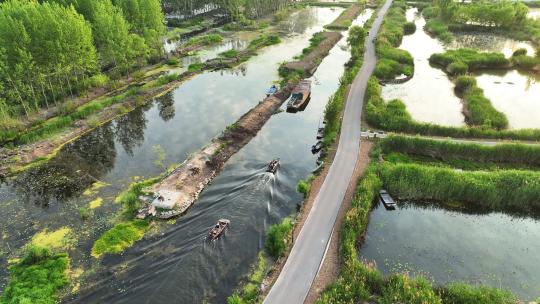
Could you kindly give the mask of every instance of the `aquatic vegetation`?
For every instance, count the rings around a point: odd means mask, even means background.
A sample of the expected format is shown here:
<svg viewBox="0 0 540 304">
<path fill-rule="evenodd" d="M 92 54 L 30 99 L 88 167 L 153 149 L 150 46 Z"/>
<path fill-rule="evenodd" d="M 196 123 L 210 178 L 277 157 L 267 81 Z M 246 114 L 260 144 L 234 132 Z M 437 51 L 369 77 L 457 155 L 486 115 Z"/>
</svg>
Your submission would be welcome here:
<svg viewBox="0 0 540 304">
<path fill-rule="evenodd" d="M 103 203 L 103 199 L 99 197 L 89 202 L 89 208 L 91 209 L 95 209 L 101 207 Z"/>
<path fill-rule="evenodd" d="M 365 110 L 366 121 L 372 126 L 388 131 L 393 131 L 411 134 L 417 134 L 448 137 L 463 138 L 485 138 L 504 139 L 527 140 L 540 140 L 540 130 L 536 129 L 502 130 L 498 130 L 490 128 L 491 124 L 488 124 L 476 127 L 449 127 L 428 123 L 424 123 L 413 120 L 411 116 L 407 111 L 405 104 L 400 100 L 395 99 L 387 102 L 382 98 L 380 85 L 376 77 L 372 77 L 368 83 L 366 92 L 367 104 Z"/>
<path fill-rule="evenodd" d="M 532 166 L 540 166 L 540 146 L 514 143 L 504 144 L 489 146 L 473 143 L 460 143 L 444 140 L 436 140 L 418 137 L 413 137 L 396 135 L 392 135 L 379 142 L 381 148 L 384 153 L 396 152 L 400 152 L 408 154 L 427 157 L 447 162 L 450 160 L 462 160 L 486 163 L 515 164 L 524 164 Z"/>
<path fill-rule="evenodd" d="M 511 293 L 507 291 L 495 288 L 485 286 L 475 287 L 465 283 L 453 283 L 441 290 L 440 294 L 444 304 L 445 303 L 479 304 L 512 304 L 519 303 L 518 299 Z"/>
<path fill-rule="evenodd" d="M 57 298 L 56 293 L 69 282 L 66 271 L 69 267 L 69 259 L 66 254 L 54 254 L 48 249 L 41 247 L 33 246 L 28 248 L 24 257 L 18 264 L 9 267 L 9 271 L 10 275 L 8 283 L 3 293 L 0 298 L 0 303 L 4 304 L 19 303 L 35 303 L 52 304 L 57 303 Z"/>
<path fill-rule="evenodd" d="M 29 244 L 30 248 L 31 247 L 47 248 L 51 250 L 64 250 L 70 247 L 76 242 L 71 229 L 67 227 L 63 227 L 54 231 L 50 231 L 46 229 L 34 235 L 32 239 Z"/>
<path fill-rule="evenodd" d="M 428 15 L 432 12 L 425 9 L 423 12 L 424 17 L 429 20 L 426 22 L 425 29 L 427 32 L 433 35 L 439 39 L 444 42 L 451 42 L 454 38 L 453 34 L 450 32 L 448 27 L 444 22 L 439 19 L 430 19 L 426 17 L 426 13 L 429 12 Z"/>
<path fill-rule="evenodd" d="M 508 118 L 502 113 L 494 108 L 490 100 L 485 97 L 482 89 L 478 87 L 472 87 L 464 91 L 464 101 L 468 109 L 467 122 L 472 125 L 487 128 L 506 129 L 508 126 Z"/>
<path fill-rule="evenodd" d="M 416 24 L 413 22 L 408 22 L 404 24 L 404 34 L 407 35 L 413 34 L 416 30 Z"/>
<path fill-rule="evenodd" d="M 238 56 L 239 52 L 237 50 L 233 49 L 226 51 L 219 54 L 221 56 L 225 58 L 234 58 Z"/>
<path fill-rule="evenodd" d="M 193 63 L 188 66 L 188 71 L 191 72 L 198 72 L 202 71 L 202 70 L 205 66 L 205 64 L 203 63 Z"/>
<path fill-rule="evenodd" d="M 114 227 L 107 231 L 97 239 L 92 248 L 92 256 L 98 258 L 105 253 L 116 254 L 123 252 L 127 248 L 131 246 L 143 237 L 149 226 L 148 221 L 142 220 L 132 220 L 116 224 Z"/>
<path fill-rule="evenodd" d="M 221 35 L 217 34 L 211 34 L 207 35 L 199 36 L 191 38 L 187 41 L 185 45 L 188 46 L 206 46 L 222 42 L 223 41 L 223 37 Z"/>
<path fill-rule="evenodd" d="M 87 189 L 83 192 L 83 195 L 87 196 L 91 196 L 95 194 L 100 189 L 104 187 L 108 186 L 110 185 L 106 183 L 101 181 L 96 181 L 98 182 L 93 183 L 91 187 Z"/>
<path fill-rule="evenodd" d="M 492 172 L 480 171 L 456 171 L 455 169 L 429 166 L 417 164 L 386 164 L 380 167 L 379 174 L 389 192 L 403 199 L 420 200 L 432 200 L 442 202 L 456 200 L 474 205 L 485 210 L 508 210 L 526 213 L 540 210 L 538 199 L 540 195 L 540 173 L 534 171 L 516 170 L 504 170 Z"/>
<path fill-rule="evenodd" d="M 264 252 L 260 252 L 258 255 L 257 261 L 253 267 L 246 281 L 243 285 L 241 289 L 236 292 L 232 295 L 228 297 L 227 302 L 228 304 L 251 303 L 258 303 L 259 291 L 259 287 L 263 281 L 266 275 L 267 269 L 267 263 L 266 258 Z"/>
<path fill-rule="evenodd" d="M 91 208 L 87 207 L 80 207 L 79 210 L 79 215 L 81 219 L 81 220 L 85 221 L 89 219 L 93 214 L 93 210 Z"/>
<path fill-rule="evenodd" d="M 404 35 L 407 22 L 404 9 L 398 5 L 390 9 L 379 32 L 376 44 L 376 51 L 379 58 L 374 73 L 374 75 L 381 79 L 392 79 L 403 74 L 410 77 L 414 71 L 414 60 L 410 53 L 404 50 L 398 49 Z"/>
<path fill-rule="evenodd" d="M 289 244 L 291 240 L 291 234 L 294 226 L 291 218 L 285 218 L 281 223 L 277 224 L 271 226 L 267 233 L 265 244 L 265 249 L 271 257 L 277 258 L 283 255 L 286 251 Z"/>
<path fill-rule="evenodd" d="M 510 62 L 502 53 L 492 52 L 483 52 L 466 48 L 462 48 L 455 50 L 449 50 L 443 53 L 436 53 L 431 55 L 429 59 L 430 63 L 439 65 L 447 69 L 450 64 L 457 62 L 465 63 L 468 67 L 468 71 L 473 71 L 486 68 L 497 68 L 508 67 Z"/>
</svg>

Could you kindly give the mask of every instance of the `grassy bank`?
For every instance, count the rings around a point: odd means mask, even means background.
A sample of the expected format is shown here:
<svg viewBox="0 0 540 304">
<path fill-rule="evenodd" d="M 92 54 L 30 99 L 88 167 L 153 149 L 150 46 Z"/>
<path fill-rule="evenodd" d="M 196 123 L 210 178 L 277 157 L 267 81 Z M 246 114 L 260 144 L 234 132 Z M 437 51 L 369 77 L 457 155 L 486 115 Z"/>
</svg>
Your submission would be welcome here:
<svg viewBox="0 0 540 304">
<path fill-rule="evenodd" d="M 360 303 L 364 301 L 379 303 L 437 303 L 460 304 L 478 303 L 485 304 L 491 303 L 496 304 L 503 304 L 518 303 L 517 298 L 510 293 L 499 289 L 488 287 L 475 287 L 462 283 L 453 283 L 444 287 L 435 287 L 427 280 L 421 277 L 411 278 L 404 274 L 395 274 L 385 277 L 372 265 L 362 263 L 357 254 L 358 241 L 367 229 L 369 214 L 379 190 L 382 186 L 382 182 L 377 173 L 377 165 L 372 164 L 367 172 L 358 185 L 351 208 L 347 213 L 342 227 L 341 244 L 342 265 L 339 279 L 325 290 L 316 303 L 320 304 L 341 303 Z"/>
<path fill-rule="evenodd" d="M 294 224 L 291 218 L 285 218 L 282 222 L 271 226 L 267 232 L 264 251 L 259 253 L 257 261 L 253 266 L 246 280 L 241 283 L 239 289 L 227 298 L 227 304 L 251 304 L 260 303 L 262 300 L 260 295 L 261 291 L 260 287 L 271 268 L 271 265 L 268 265 L 269 260 L 276 260 L 285 254 L 292 244 L 292 236 Z"/>
<path fill-rule="evenodd" d="M 19 303 L 35 303 L 52 304 L 57 303 L 58 298 L 57 294 L 60 289 L 68 284 L 68 280 L 67 271 L 69 267 L 69 259 L 66 253 L 61 253 L 55 254 L 50 249 L 42 247 L 33 246 L 26 249 L 25 255 L 20 262 L 9 267 L 10 274 L 6 288 L 0 298 L 0 303 L 4 304 Z"/>
<path fill-rule="evenodd" d="M 437 140 L 415 137 L 392 135 L 380 141 L 379 144 L 383 153 L 388 153 L 397 152 L 416 156 L 427 157 L 445 162 L 456 160 L 485 163 L 506 164 L 522 164 L 534 167 L 540 167 L 540 146 L 535 145 L 517 144 L 500 144 L 493 146 L 489 146 L 472 143 L 458 143 L 446 140 Z"/>
<path fill-rule="evenodd" d="M 330 24 L 325 26 L 325 28 L 332 30 L 347 30 L 351 26 L 354 19 L 358 17 L 358 16 L 362 10 L 361 6 L 358 4 L 352 4 L 344 11 L 340 14 L 340 16 Z"/>
<path fill-rule="evenodd" d="M 380 30 L 376 43 L 376 51 L 379 59 L 376 66 L 374 73 L 380 80 L 389 80 L 401 75 L 411 76 L 414 72 L 414 65 L 413 58 L 410 53 L 404 50 L 398 49 L 405 34 L 405 28 L 408 23 L 405 14 L 405 10 L 406 6 L 405 2 L 400 1 L 396 1 L 389 10 Z"/>
<path fill-rule="evenodd" d="M 510 139 L 513 140 L 521 140 L 540 141 L 540 129 L 501 130 L 497 130 L 490 127 L 491 125 L 475 127 L 451 127 L 443 126 L 427 123 L 418 122 L 412 119 L 411 115 L 407 112 L 405 104 L 400 100 L 395 99 L 387 102 L 381 97 L 381 88 L 377 78 L 372 77 L 369 82 L 366 94 L 367 103 L 365 110 L 365 116 L 369 125 L 388 131 L 399 132 L 410 134 L 419 134 L 431 136 L 436 136 L 462 138 Z"/>
<path fill-rule="evenodd" d="M 434 167 L 416 164 L 385 164 L 380 169 L 380 176 L 389 192 L 401 199 L 420 200 L 432 200 L 440 202 L 458 201 L 471 204 L 476 207 L 480 207 L 484 210 L 515 211 L 526 213 L 533 211 L 538 212 L 540 208 L 539 196 L 540 198 L 540 173 L 532 171 L 516 170 L 508 170 L 491 172 L 479 171 L 459 171 L 449 168 Z"/>
<path fill-rule="evenodd" d="M 143 190 L 158 182 L 164 176 L 160 176 L 140 182 L 137 182 L 130 185 L 129 189 L 117 196 L 115 202 L 121 204 L 122 208 L 122 213 L 119 217 L 115 225 L 100 236 L 94 243 L 92 250 L 92 256 L 98 258 L 105 254 L 118 254 L 122 252 L 127 248 L 131 247 L 135 242 L 141 239 L 149 228 L 149 220 L 140 220 L 134 219 L 137 210 L 140 206 L 139 196 L 146 194 Z"/>
</svg>

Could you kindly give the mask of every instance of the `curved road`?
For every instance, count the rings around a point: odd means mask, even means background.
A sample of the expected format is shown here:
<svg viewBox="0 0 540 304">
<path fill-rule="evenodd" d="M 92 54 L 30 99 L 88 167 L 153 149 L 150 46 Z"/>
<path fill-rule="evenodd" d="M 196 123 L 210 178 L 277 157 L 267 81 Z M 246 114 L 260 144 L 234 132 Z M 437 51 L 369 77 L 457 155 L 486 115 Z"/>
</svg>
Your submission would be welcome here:
<svg viewBox="0 0 540 304">
<path fill-rule="evenodd" d="M 337 216 L 339 210 L 352 175 L 359 152 L 361 132 L 360 127 L 361 114 L 363 106 L 364 96 L 368 81 L 374 69 L 376 62 L 375 47 L 372 41 L 376 36 L 385 15 L 393 0 L 387 0 L 380 10 L 367 38 L 363 64 L 352 85 L 348 97 L 344 113 L 339 143 L 336 155 L 325 180 L 315 200 L 310 213 L 277 280 L 263 302 L 267 304 L 300 304 L 304 302 L 325 255 Z"/>
</svg>

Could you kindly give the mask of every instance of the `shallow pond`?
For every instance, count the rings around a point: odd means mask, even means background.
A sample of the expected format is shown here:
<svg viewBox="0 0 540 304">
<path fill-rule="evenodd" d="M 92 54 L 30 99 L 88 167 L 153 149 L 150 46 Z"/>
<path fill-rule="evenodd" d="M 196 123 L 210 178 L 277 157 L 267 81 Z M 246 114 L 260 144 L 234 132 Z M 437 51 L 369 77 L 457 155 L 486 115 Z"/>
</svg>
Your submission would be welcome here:
<svg viewBox="0 0 540 304">
<path fill-rule="evenodd" d="M 337 88 L 344 64 L 349 58 L 344 38 L 324 61 L 314 77 L 313 97 L 306 111 L 296 114 L 281 113 L 273 117 L 253 141 L 230 160 L 224 171 L 203 194 L 188 214 L 156 235 L 148 237 L 120 256 L 107 256 L 101 261 L 90 258 L 89 253 L 94 240 L 111 225 L 111 220 L 119 206 L 113 203 L 114 197 L 134 180 L 159 175 L 170 164 L 182 162 L 192 152 L 197 150 L 264 97 L 264 92 L 277 77 L 277 69 L 280 63 L 293 57 L 309 44 L 310 37 L 336 18 L 343 10 L 332 8 L 307 8 L 289 18 L 287 27 L 292 26 L 297 34 L 285 38 L 281 44 L 261 50 L 260 54 L 235 70 L 207 73 L 197 76 L 156 101 L 90 133 L 68 145 L 48 164 L 20 175 L 0 187 L 0 201 L 8 220 L 0 222 L 3 234 L 0 243 L 2 249 L 7 248 L 0 257 L 0 274 L 5 284 L 7 259 L 16 256 L 23 245 L 37 232 L 45 228 L 53 230 L 65 226 L 72 227 L 79 241 L 70 252 L 74 267 L 92 268 L 83 283 L 80 295 L 67 301 L 90 303 L 100 302 L 129 303 L 176 300 L 187 304 L 204 301 L 223 302 L 249 268 L 262 246 L 267 227 L 291 213 L 301 201 L 301 196 L 295 192 L 296 183 L 315 168 L 315 158 L 310 151 L 327 99 Z M 232 225 L 225 238 L 214 243 L 206 243 L 203 239 L 209 228 L 222 216 L 231 219 Z M 99 196 L 105 200 L 86 223 L 80 219 L 78 209 Z M 275 157 L 282 157 L 282 168 L 275 177 L 264 172 L 265 164 Z M 105 182 L 106 186 L 84 195 L 84 191 L 97 180 Z M 166 154 L 161 163 L 156 152 L 158 144 Z"/>
<path fill-rule="evenodd" d="M 506 57 L 510 57 L 513 53 L 515 51 L 522 48 L 526 49 L 529 55 L 535 55 L 535 47 L 529 41 L 520 41 L 502 36 L 490 34 L 483 32 L 479 32 L 477 33 L 454 33 L 455 38 L 447 47 L 451 49 L 464 48 L 470 48 L 492 52 L 502 52 Z"/>
<path fill-rule="evenodd" d="M 422 204 L 400 203 L 396 211 L 387 211 L 381 204 L 372 211 L 365 241 L 359 250 L 359 254 L 362 258 L 375 262 L 379 270 L 386 274 L 397 272 L 409 272 L 414 275 L 421 274 L 440 284 L 457 281 L 464 281 L 474 284 L 482 284 L 510 289 L 523 300 L 533 300 L 540 295 L 540 263 L 538 263 L 538 253 L 540 249 L 540 220 L 531 218 L 522 218 L 500 213 L 478 214 L 447 210 L 431 205 Z"/>
<path fill-rule="evenodd" d="M 536 128 L 540 128 L 540 75 L 525 73 L 515 70 L 510 71 L 490 71 L 476 76 L 479 87 L 484 88 L 484 94 L 489 98 L 496 109 L 502 112 L 507 116 L 509 123 L 509 127 L 513 129 Z"/>
<path fill-rule="evenodd" d="M 415 72 L 411 80 L 403 84 L 389 85 L 384 86 L 382 92 L 383 97 L 387 100 L 396 99 L 401 99 L 406 105 L 408 111 L 415 120 L 425 122 L 448 126 L 464 126 L 464 117 L 462 113 L 462 105 L 460 100 L 454 93 L 454 86 L 447 76 L 442 70 L 430 66 L 428 59 L 434 53 L 445 51 L 443 45 L 437 40 L 429 36 L 423 29 L 426 22 L 424 18 L 416 14 L 417 8 L 407 9 L 407 19 L 415 22 L 417 29 L 415 33 L 404 37 L 400 48 L 409 51 L 414 58 Z"/>
</svg>

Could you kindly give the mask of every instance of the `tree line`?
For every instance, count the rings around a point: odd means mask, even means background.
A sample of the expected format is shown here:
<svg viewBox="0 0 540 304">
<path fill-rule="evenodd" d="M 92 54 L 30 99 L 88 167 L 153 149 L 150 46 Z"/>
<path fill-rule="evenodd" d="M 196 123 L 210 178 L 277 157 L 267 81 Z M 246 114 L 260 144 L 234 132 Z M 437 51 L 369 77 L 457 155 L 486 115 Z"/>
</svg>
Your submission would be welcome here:
<svg viewBox="0 0 540 304">
<path fill-rule="evenodd" d="M 0 126 L 5 126 L 10 117 L 29 114 L 38 109 L 58 104 L 67 96 L 72 96 L 92 86 L 105 84 L 107 78 L 102 72 L 114 77 L 127 73 L 131 67 L 159 57 L 162 52 L 161 37 L 165 29 L 160 0 L 14 0 L 0 2 L 0 122 Z"/>
<path fill-rule="evenodd" d="M 163 0 L 164 7 L 174 10 L 186 16 L 192 15 L 194 11 L 208 7 L 215 6 L 226 9 L 227 11 L 234 20 L 242 17 L 253 18 L 259 18 L 279 10 L 296 1 L 292 0 Z"/>
<path fill-rule="evenodd" d="M 518 24 L 523 24 L 527 19 L 528 7 L 521 2 L 504 0 L 490 1 L 482 0 L 464 4 L 459 4 L 451 0 L 435 0 L 434 3 L 440 10 L 439 15 L 446 20 L 451 20 L 458 23 L 467 24 L 473 24 L 485 26 L 504 27 L 509 27 Z"/>
</svg>

